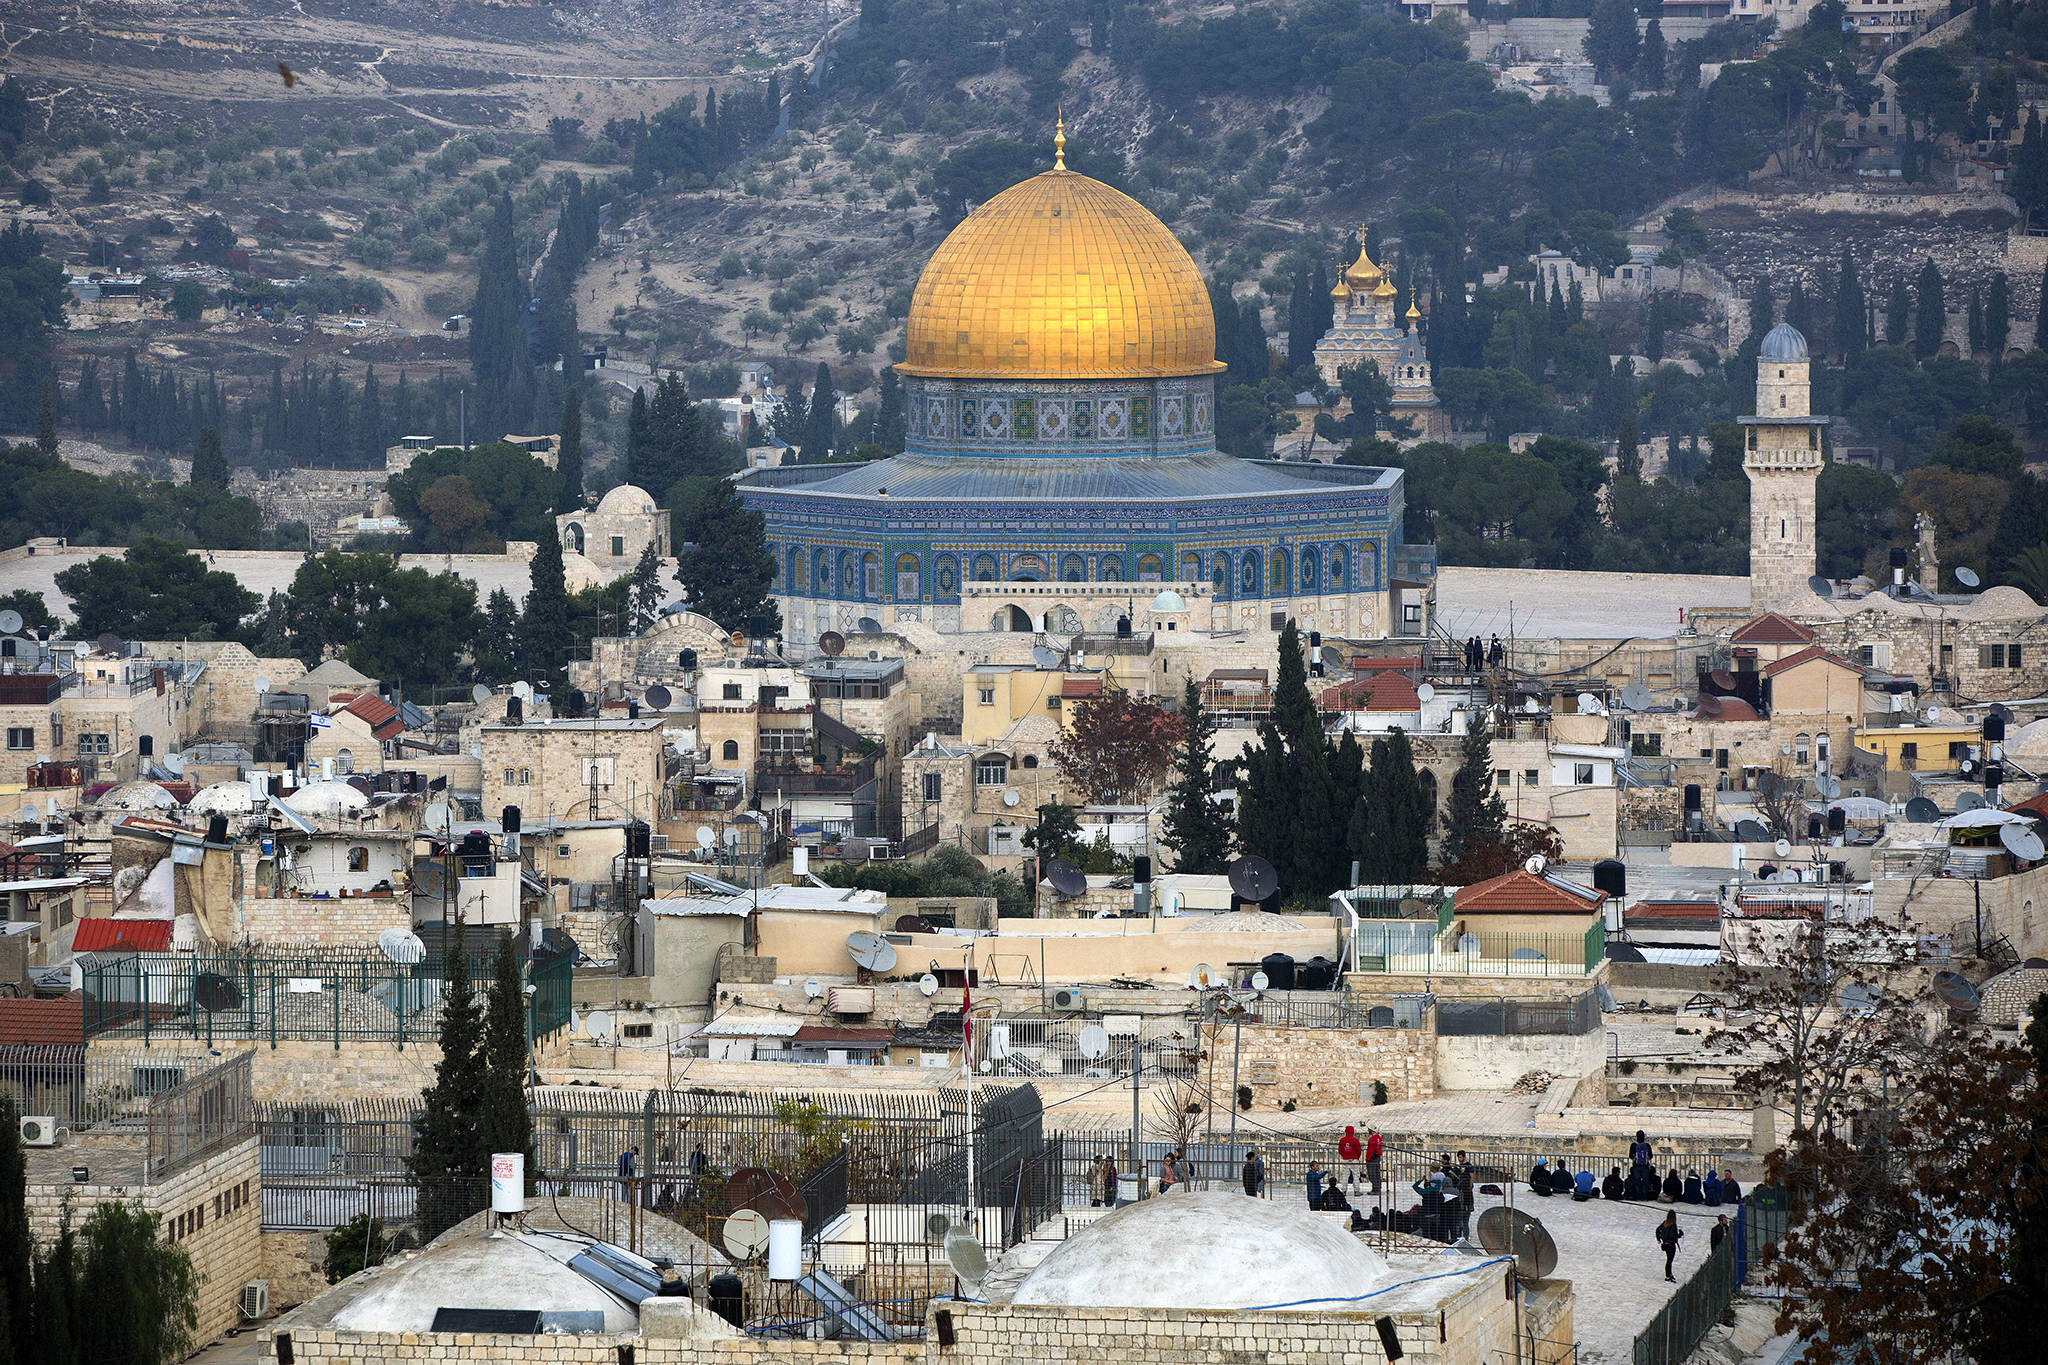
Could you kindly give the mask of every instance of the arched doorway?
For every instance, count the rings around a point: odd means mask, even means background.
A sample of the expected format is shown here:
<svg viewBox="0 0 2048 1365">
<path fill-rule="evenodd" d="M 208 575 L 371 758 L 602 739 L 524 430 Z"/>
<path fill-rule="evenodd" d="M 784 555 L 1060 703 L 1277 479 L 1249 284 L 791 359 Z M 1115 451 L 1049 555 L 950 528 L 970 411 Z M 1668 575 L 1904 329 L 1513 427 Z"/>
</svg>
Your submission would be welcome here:
<svg viewBox="0 0 2048 1365">
<path fill-rule="evenodd" d="M 1030 616 L 1020 606 L 1008 605 L 997 610 L 991 617 L 990 630 L 996 632 L 1021 633 L 1033 633 L 1033 626 Z"/>
<path fill-rule="evenodd" d="M 564 535 L 564 548 L 571 553 L 582 554 L 585 548 L 586 538 L 584 529 L 579 523 L 571 522 L 566 528 Z"/>
</svg>

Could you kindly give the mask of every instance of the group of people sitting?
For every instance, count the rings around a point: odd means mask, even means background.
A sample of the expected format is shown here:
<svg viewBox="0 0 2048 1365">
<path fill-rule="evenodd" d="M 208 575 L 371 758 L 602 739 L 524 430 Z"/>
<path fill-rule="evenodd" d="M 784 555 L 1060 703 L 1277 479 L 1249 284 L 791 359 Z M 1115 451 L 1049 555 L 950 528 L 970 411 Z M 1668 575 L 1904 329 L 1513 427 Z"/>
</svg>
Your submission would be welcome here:
<svg viewBox="0 0 2048 1365">
<path fill-rule="evenodd" d="M 1580 1202 L 1600 1197 L 1610 1200 L 1715 1205 L 1739 1203 L 1743 1194 L 1731 1170 L 1708 1170 L 1703 1179 L 1696 1171 L 1688 1171 L 1682 1179 L 1675 1166 L 1660 1179 L 1653 1164 L 1653 1153 L 1642 1130 L 1638 1130 L 1630 1151 L 1631 1170 L 1625 1177 L 1617 1164 L 1598 1185 L 1588 1169 L 1572 1175 L 1560 1157 L 1554 1165 L 1540 1158 L 1530 1173 L 1529 1184 L 1538 1195 L 1565 1194 Z"/>
</svg>

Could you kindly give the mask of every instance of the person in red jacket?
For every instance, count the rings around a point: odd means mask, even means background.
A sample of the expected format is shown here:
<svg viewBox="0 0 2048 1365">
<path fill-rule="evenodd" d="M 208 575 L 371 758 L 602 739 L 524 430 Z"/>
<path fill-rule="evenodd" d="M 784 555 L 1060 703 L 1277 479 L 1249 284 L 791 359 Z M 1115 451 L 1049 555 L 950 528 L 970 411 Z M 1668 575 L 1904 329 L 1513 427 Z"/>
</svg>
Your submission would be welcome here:
<svg viewBox="0 0 2048 1365">
<path fill-rule="evenodd" d="M 1356 1195 L 1358 1166 L 1363 1150 L 1362 1144 L 1352 1125 L 1347 1125 L 1337 1145 L 1339 1157 L 1343 1167 L 1346 1186 Z"/>
<path fill-rule="evenodd" d="M 1370 1183 L 1372 1196 L 1376 1198 L 1380 1195 L 1383 1144 L 1381 1137 L 1376 1128 L 1369 1128 L 1364 1150 L 1366 1173 Z"/>
</svg>

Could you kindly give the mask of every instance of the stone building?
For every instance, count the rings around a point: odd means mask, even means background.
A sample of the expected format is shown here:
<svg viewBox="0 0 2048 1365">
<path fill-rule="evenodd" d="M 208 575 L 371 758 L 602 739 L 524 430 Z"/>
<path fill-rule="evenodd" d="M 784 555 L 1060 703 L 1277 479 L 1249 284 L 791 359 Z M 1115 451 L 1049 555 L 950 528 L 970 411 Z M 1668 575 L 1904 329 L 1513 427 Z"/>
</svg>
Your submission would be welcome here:
<svg viewBox="0 0 2048 1365">
<path fill-rule="evenodd" d="M 666 811 L 668 767 L 664 749 L 664 721 L 658 716 L 509 721 L 482 726 L 482 808 L 495 817 L 505 805 L 519 805 L 524 816 L 577 820 L 607 819 L 626 813 L 651 823 Z"/>
<path fill-rule="evenodd" d="M 84 782 L 120 782 L 137 777 L 182 747 L 197 731 L 202 716 L 204 661 L 145 656 L 139 646 L 119 645 L 112 649 L 11 639 L 26 649 L 7 660 L 13 669 L 0 675 L 0 727 L 5 729 L 5 747 L 0 749 L 0 783 L 29 785 L 29 768 L 48 763 L 75 763 Z"/>
<path fill-rule="evenodd" d="M 1422 314 L 1412 301 L 1404 317 L 1396 317 L 1396 288 L 1366 252 L 1361 231 L 1359 257 L 1341 273 L 1331 292 L 1335 316 L 1332 328 L 1315 347 L 1314 359 L 1325 383 L 1336 389 L 1342 369 L 1368 362 L 1377 365 L 1380 373 L 1393 387 L 1393 415 L 1412 424 L 1414 440 L 1438 440 L 1449 436 L 1450 425 L 1433 390 L 1429 362 L 1418 329 Z"/>
<path fill-rule="evenodd" d="M 1810 413 L 1810 358 L 1805 338 L 1789 324 L 1779 324 L 1766 335 L 1758 352 L 1757 415 L 1737 418 L 1746 429 L 1744 467 L 1751 486 L 1750 578 L 1752 607 L 1777 607 L 1809 598 L 1808 584 L 1817 572 L 1817 480 L 1824 463 L 1822 433 L 1829 420 Z"/>
<path fill-rule="evenodd" d="M 647 547 L 652 545 L 657 559 L 671 556 L 670 512 L 658 506 L 651 495 L 633 485 L 620 485 L 607 492 L 592 509 L 559 515 L 556 520 L 565 553 L 581 555 L 609 577 L 632 570 Z"/>
</svg>

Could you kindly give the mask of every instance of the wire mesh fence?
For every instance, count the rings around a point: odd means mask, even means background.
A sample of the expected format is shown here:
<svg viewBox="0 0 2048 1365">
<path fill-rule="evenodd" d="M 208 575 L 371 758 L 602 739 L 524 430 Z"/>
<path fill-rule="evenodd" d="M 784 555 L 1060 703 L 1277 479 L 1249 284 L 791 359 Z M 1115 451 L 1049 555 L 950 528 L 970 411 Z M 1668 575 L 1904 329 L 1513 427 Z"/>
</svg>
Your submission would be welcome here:
<svg viewBox="0 0 2048 1365">
<path fill-rule="evenodd" d="M 1582 1036 L 1600 1027 L 1601 1013 L 1595 992 L 1586 992 L 1571 998 L 1461 997 L 1435 1000 L 1436 1032 L 1443 1036 L 1514 1036 L 1559 1035 Z"/>
<path fill-rule="evenodd" d="M 252 1054 L 245 1052 L 191 1076 L 150 1098 L 146 1114 L 148 1171 L 150 1178 L 157 1181 L 254 1134 Z"/>
<path fill-rule="evenodd" d="M 83 1130 L 109 1125 L 145 1121 L 151 1098 L 180 1085 L 187 1077 L 214 1065 L 218 1060 L 202 1046 L 114 1047 L 116 1046 L 0 1046 L 0 1090 L 13 1098 L 18 1114 L 51 1118 L 60 1129 Z"/>
</svg>

